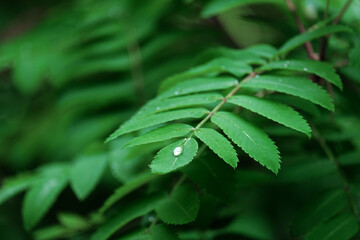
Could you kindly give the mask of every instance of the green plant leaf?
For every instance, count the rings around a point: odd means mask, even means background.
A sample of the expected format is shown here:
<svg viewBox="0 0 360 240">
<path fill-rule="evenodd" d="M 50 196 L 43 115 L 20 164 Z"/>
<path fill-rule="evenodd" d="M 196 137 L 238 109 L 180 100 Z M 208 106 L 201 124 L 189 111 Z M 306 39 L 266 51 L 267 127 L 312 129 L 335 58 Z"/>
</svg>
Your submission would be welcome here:
<svg viewBox="0 0 360 240">
<path fill-rule="evenodd" d="M 88 221 L 86 219 L 79 215 L 74 213 L 63 212 L 58 214 L 58 219 L 62 226 L 66 227 L 68 229 L 77 230 L 81 230 L 86 229 L 89 225 Z"/>
<path fill-rule="evenodd" d="M 199 207 L 199 198 L 198 194 L 191 186 L 187 185 L 181 185 L 173 190 L 170 195 L 166 198 L 157 206 L 155 210 L 159 217 L 162 221 L 168 224 L 175 224 L 177 225 L 182 224 L 186 224 L 194 221 L 198 213 Z"/>
<path fill-rule="evenodd" d="M 28 175 L 22 176 L 21 175 L 10 179 L 6 179 L 2 185 L 0 191 L 0 205 L 12 197 L 24 191 L 35 183 L 38 178 L 35 176 Z"/>
<path fill-rule="evenodd" d="M 216 90 L 226 89 L 234 86 L 238 84 L 238 80 L 236 78 L 230 77 L 215 77 L 211 78 L 210 77 L 206 78 L 197 78 L 185 81 L 181 83 L 180 83 L 168 90 L 159 95 L 159 98 L 163 98 L 181 95 L 189 94 L 199 92 L 211 91 Z"/>
<path fill-rule="evenodd" d="M 312 82 L 308 79 L 301 77 L 292 77 L 278 76 L 265 75 L 261 76 L 258 76 L 242 84 L 243 87 L 262 88 L 269 90 L 285 93 L 303 98 L 321 106 L 331 111 L 334 111 L 334 105 L 331 98 L 327 92 L 318 85 Z"/>
<path fill-rule="evenodd" d="M 222 99 L 224 97 L 220 94 L 216 93 L 206 93 L 202 94 L 199 94 L 184 96 L 165 99 L 160 98 L 155 101 L 152 102 L 144 108 L 142 108 L 140 113 L 141 115 L 145 115 L 162 112 L 178 108 L 183 108 L 188 107 L 213 103 L 218 101 Z"/>
<path fill-rule="evenodd" d="M 340 164 L 345 166 L 348 165 L 353 165 L 360 164 L 360 151 L 358 150 L 359 151 L 355 151 L 344 154 L 340 156 L 339 156 L 338 160 Z"/>
<path fill-rule="evenodd" d="M 99 210 L 101 214 L 108 210 L 111 207 L 118 201 L 128 194 L 154 179 L 158 177 L 158 175 L 153 174 L 149 172 L 144 172 L 146 173 L 139 174 L 137 177 L 130 181 L 126 183 L 122 186 L 116 189 L 113 194 L 108 197 L 105 201 L 103 205 Z"/>
<path fill-rule="evenodd" d="M 243 95 L 240 96 L 238 95 L 230 98 L 228 101 L 229 102 L 239 106 L 243 107 L 261 115 L 267 118 L 284 125 L 288 127 L 306 134 L 309 138 L 311 135 L 311 129 L 307 123 L 302 117 L 299 113 L 294 110 L 286 105 L 276 102 L 255 97 Z"/>
<path fill-rule="evenodd" d="M 259 128 L 234 114 L 226 112 L 217 112 L 212 116 L 211 120 L 224 131 L 226 135 L 230 138 L 251 157 L 270 170 L 277 174 L 280 167 L 280 158 L 279 153 L 276 146 L 272 140 Z"/>
<path fill-rule="evenodd" d="M 212 0 L 205 6 L 201 14 L 202 18 L 207 18 L 224 12 L 240 6 L 248 4 L 263 3 L 278 3 L 281 1 L 277 0 Z"/>
<path fill-rule="evenodd" d="M 231 74 L 237 77 L 240 77 L 244 75 L 252 72 L 252 68 L 248 65 L 241 61 L 235 61 L 237 60 L 221 57 L 212 60 L 202 65 L 193 68 L 185 72 L 177 74 L 164 80 L 160 86 L 159 91 L 163 92 L 171 88 L 177 84 L 189 79 L 204 76 L 215 76 L 226 72 Z"/>
<path fill-rule="evenodd" d="M 157 114 L 148 116 L 141 116 L 137 118 L 129 120 L 125 123 L 117 130 L 107 138 L 106 142 L 113 140 L 122 135 L 126 133 L 132 132 L 138 130 L 156 125 L 167 122 L 180 119 L 189 118 L 201 118 L 204 114 L 208 112 L 208 110 L 204 108 L 190 108 L 188 109 L 176 110 Z"/>
<path fill-rule="evenodd" d="M 208 128 L 201 128 L 196 131 L 195 130 L 195 135 L 202 141 L 221 158 L 227 163 L 234 168 L 236 168 L 238 160 L 236 152 L 231 144 L 223 135 L 219 133 L 215 130 Z"/>
<path fill-rule="evenodd" d="M 99 154 L 97 155 L 83 156 L 76 160 L 75 164 L 73 166 L 70 171 L 70 184 L 74 192 L 79 200 L 84 200 L 91 192 L 93 190 L 100 179 L 103 172 L 107 164 L 107 159 L 105 154 Z"/>
<path fill-rule="evenodd" d="M 37 224 L 50 208 L 56 200 L 58 196 L 61 192 L 66 186 L 68 182 L 68 178 L 67 174 L 63 173 L 59 173 L 50 175 L 45 176 L 31 188 L 26 194 L 23 203 L 23 216 L 25 227 L 28 230 L 32 229 Z"/>
<path fill-rule="evenodd" d="M 129 222 L 150 212 L 155 209 L 160 202 L 162 198 L 163 200 L 163 195 L 151 195 L 132 202 L 126 206 L 124 206 L 122 211 L 121 211 L 112 218 L 106 222 L 100 227 L 96 231 L 91 238 L 93 240 L 106 240 L 119 229 Z"/>
<path fill-rule="evenodd" d="M 297 35 L 286 42 L 282 45 L 278 52 L 278 55 L 284 54 L 305 43 L 312 40 L 326 35 L 335 33 L 340 32 L 352 32 L 352 31 L 349 27 L 338 25 L 329 25 L 331 26 L 327 26 L 313 29 L 313 30 L 306 31 L 305 33 Z"/>
<path fill-rule="evenodd" d="M 256 44 L 258 45 L 254 45 L 247 48 L 246 49 L 247 52 L 250 52 L 256 55 L 269 59 L 273 57 L 277 52 L 277 48 L 276 50 L 273 46 L 266 44 Z"/>
<path fill-rule="evenodd" d="M 235 196 L 236 188 L 235 172 L 229 165 L 211 155 L 198 158 L 190 164 L 181 170 L 192 180 L 198 184 L 206 190 L 210 194 L 226 203 L 232 200 Z"/>
<path fill-rule="evenodd" d="M 170 172 L 175 170 L 190 163 L 196 155 L 198 148 L 198 144 L 196 140 L 192 138 L 184 140 L 181 140 L 169 145 L 159 151 L 150 165 L 150 167 L 154 173 L 158 173 L 162 174 Z M 183 152 L 179 155 L 175 157 L 174 152 L 175 148 L 181 148 Z"/>
<path fill-rule="evenodd" d="M 340 77 L 336 73 L 334 68 L 329 64 L 324 62 L 305 60 L 286 60 L 282 61 L 271 62 L 263 66 L 259 70 L 266 71 L 276 69 L 293 70 L 297 71 L 310 73 L 315 74 L 333 84 L 340 88 L 342 91 L 342 83 Z"/>
<path fill-rule="evenodd" d="M 193 127 L 189 125 L 180 123 L 177 123 L 169 125 L 159 128 L 155 129 L 131 140 L 124 146 L 127 147 L 131 147 L 139 145 L 162 141 L 170 139 L 184 136 L 193 129 Z"/>
<path fill-rule="evenodd" d="M 304 211 L 301 211 L 299 215 L 294 220 L 292 228 L 292 232 L 296 235 L 301 235 L 311 231 L 313 229 L 320 224 L 326 221 L 335 215 L 343 209 L 348 203 L 347 197 L 344 192 L 339 190 L 340 191 L 333 191 L 328 193 L 313 204 Z"/>
<path fill-rule="evenodd" d="M 357 232 L 359 230 L 359 226 L 355 217 L 349 214 L 343 214 L 315 228 L 306 238 L 306 240 L 317 240 L 321 239 L 332 240 L 347 240 L 354 236 Z"/>
</svg>

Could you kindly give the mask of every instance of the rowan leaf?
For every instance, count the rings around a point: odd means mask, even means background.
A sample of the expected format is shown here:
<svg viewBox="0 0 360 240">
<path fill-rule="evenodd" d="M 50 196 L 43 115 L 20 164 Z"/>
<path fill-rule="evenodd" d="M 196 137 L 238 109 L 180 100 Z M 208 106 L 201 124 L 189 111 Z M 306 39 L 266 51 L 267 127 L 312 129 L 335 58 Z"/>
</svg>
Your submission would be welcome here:
<svg viewBox="0 0 360 240">
<path fill-rule="evenodd" d="M 209 146 L 209 148 L 227 163 L 234 168 L 236 168 L 238 160 L 236 151 L 234 149 L 230 142 L 221 134 L 216 131 L 216 130 L 208 128 L 201 128 L 197 130 L 196 129 L 195 134 L 196 136 L 207 145 Z"/>
<path fill-rule="evenodd" d="M 174 109 L 181 108 L 196 106 L 201 105 L 213 103 L 218 101 L 222 99 L 224 97 L 220 94 L 216 93 L 205 93 L 201 94 L 197 94 L 177 97 L 169 98 L 165 99 L 161 98 L 156 99 L 156 101 L 152 101 L 151 104 L 147 105 L 146 107 L 142 108 L 140 114 L 143 115 L 148 115 L 150 114 L 162 112 Z"/>
<path fill-rule="evenodd" d="M 321 239 L 332 240 L 349 240 L 357 233 L 359 229 L 359 225 L 356 219 L 353 215 L 347 214 L 343 214 L 315 228 L 314 231 L 309 234 L 305 239 L 308 240 L 317 240 Z"/>
<path fill-rule="evenodd" d="M 181 170 L 192 180 L 205 189 L 207 193 L 212 195 L 224 202 L 228 202 L 234 199 L 237 186 L 236 184 L 235 173 L 236 173 L 229 165 L 211 155 L 198 158 L 188 165 Z"/>
<path fill-rule="evenodd" d="M 65 187 L 68 182 L 68 175 L 64 172 L 60 172 L 49 175 L 51 174 L 45 176 L 30 188 L 26 194 L 23 203 L 23 216 L 25 228 L 28 230 L 32 229 L 37 224 L 50 208 L 56 200 L 58 196 Z"/>
<path fill-rule="evenodd" d="M 242 6 L 242 5 L 260 3 L 278 3 L 281 1 L 277 0 L 212 0 L 206 5 L 201 14 L 202 18 L 207 18 L 224 12 L 234 8 Z"/>
<path fill-rule="evenodd" d="M 124 134 L 145 128 L 157 125 L 163 123 L 175 120 L 187 118 L 201 118 L 204 114 L 208 112 L 208 110 L 204 108 L 187 108 L 189 109 L 175 110 L 171 111 L 152 115 L 148 116 L 141 116 L 130 120 L 125 123 L 117 130 L 108 137 L 106 141 L 107 142 L 111 141 Z"/>
<path fill-rule="evenodd" d="M 196 155 L 198 148 L 198 144 L 196 140 L 192 138 L 189 139 L 181 140 L 169 145 L 165 147 L 159 151 L 150 165 L 150 167 L 154 173 L 164 174 L 175 170 L 190 163 Z M 179 149 L 180 155 L 175 154 L 175 149 Z"/>
<path fill-rule="evenodd" d="M 276 146 L 273 141 L 269 138 L 265 132 L 256 126 L 249 122 L 239 117 L 232 113 L 224 112 L 217 112 L 212 116 L 211 120 L 224 131 L 227 136 L 235 143 L 241 148 L 251 157 L 270 170 L 277 174 L 280 167 L 280 158 L 279 153 Z"/>
<path fill-rule="evenodd" d="M 185 72 L 177 74 L 164 80 L 160 86 L 159 91 L 162 92 L 169 89 L 177 84 L 182 82 L 186 80 L 204 76 L 216 76 L 222 73 L 229 73 L 237 77 L 240 77 L 244 75 L 252 72 L 252 68 L 248 65 L 243 62 L 228 58 L 221 57 L 212 60 L 202 65 L 192 68 Z"/>
<path fill-rule="evenodd" d="M 271 62 L 262 66 L 259 70 L 267 71 L 269 70 L 278 69 L 291 70 L 310 73 L 315 74 L 333 84 L 340 88 L 342 90 L 343 86 L 340 77 L 336 73 L 334 68 L 330 64 L 323 62 L 318 61 L 302 60 L 286 60 L 282 61 Z"/>
<path fill-rule="evenodd" d="M 348 201 L 346 196 L 344 192 L 339 190 L 340 191 L 333 191 L 323 196 L 305 210 L 300 212 L 300 213 L 294 220 L 292 228 L 292 232 L 296 235 L 301 235 L 311 231 L 313 229 L 320 224 L 326 221 L 339 212 L 347 205 Z"/>
<path fill-rule="evenodd" d="M 100 179 L 103 172 L 107 164 L 107 159 L 105 154 L 97 154 L 99 155 L 82 156 L 78 158 L 73 166 L 70 170 L 70 184 L 72 188 L 78 199 L 83 200 L 89 195 L 96 185 Z"/>
<path fill-rule="evenodd" d="M 38 179 L 37 176 L 28 175 L 22 176 L 21 175 L 10 179 L 6 179 L 2 185 L 0 189 L 0 205 L 12 197 L 20 193 L 33 185 L 36 181 Z"/>
<path fill-rule="evenodd" d="M 334 111 L 334 105 L 331 98 L 327 92 L 318 85 L 312 82 L 308 79 L 301 77 L 275 76 L 266 75 L 258 76 L 246 82 L 241 84 L 244 87 L 257 88 L 261 88 L 274 91 L 285 93 L 299 97 L 308 100 L 325 108 L 331 111 Z"/>
<path fill-rule="evenodd" d="M 160 202 L 164 195 L 151 195 L 146 197 L 141 198 L 138 200 L 131 202 L 126 206 L 117 214 L 112 218 L 103 224 L 96 231 L 91 238 L 93 240 L 106 240 L 119 229 L 129 222 L 150 212 L 155 209 L 155 208 Z"/>
<path fill-rule="evenodd" d="M 270 100 L 262 99 L 255 97 L 243 95 L 239 95 L 229 98 L 228 102 L 232 103 L 250 110 L 263 116 L 288 127 L 306 134 L 309 138 L 311 135 L 311 129 L 307 123 L 298 112 L 297 112 L 290 107 L 284 104 L 276 102 Z"/>
<path fill-rule="evenodd" d="M 168 197 L 163 200 L 155 209 L 160 219 L 164 222 L 168 224 L 175 224 L 177 225 L 182 224 L 186 224 L 194 221 L 198 213 L 199 207 L 199 198 L 198 194 L 191 186 L 187 185 L 181 185 L 173 190 Z"/>
<path fill-rule="evenodd" d="M 180 123 L 177 123 L 173 124 L 158 128 L 139 136 L 131 140 L 124 146 L 125 148 L 139 145 L 168 140 L 173 138 L 182 137 L 184 136 L 193 129 L 193 127 L 189 125 Z"/>
<path fill-rule="evenodd" d="M 306 31 L 306 32 L 295 36 L 283 44 L 281 48 L 279 49 L 278 54 L 279 55 L 284 54 L 305 43 L 312 40 L 326 35 L 335 33 L 340 32 L 352 32 L 352 31 L 349 27 L 338 25 L 329 25 L 331 26 L 327 26 L 321 27 Z"/>
</svg>

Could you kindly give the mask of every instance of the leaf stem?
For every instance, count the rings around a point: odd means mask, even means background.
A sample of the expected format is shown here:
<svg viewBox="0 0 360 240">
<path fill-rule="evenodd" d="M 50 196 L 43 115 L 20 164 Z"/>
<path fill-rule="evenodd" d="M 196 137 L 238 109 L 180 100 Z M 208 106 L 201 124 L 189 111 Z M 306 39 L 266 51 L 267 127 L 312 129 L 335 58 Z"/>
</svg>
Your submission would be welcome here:
<svg viewBox="0 0 360 240">
<path fill-rule="evenodd" d="M 285 0 L 289 9 L 293 16 L 298 27 L 300 33 L 302 33 L 306 32 L 306 31 L 298 14 L 297 13 L 295 5 L 292 0 Z M 319 60 L 319 56 L 316 54 L 315 53 L 313 48 L 311 42 L 307 41 L 309 42 L 305 42 L 305 47 L 308 54 L 309 58 L 315 60 Z"/>
<path fill-rule="evenodd" d="M 192 137 L 198 129 L 202 127 L 211 117 L 212 116 L 226 103 L 228 99 L 232 97 L 240 88 L 240 86 L 241 84 L 246 82 L 255 77 L 257 74 L 256 72 L 252 72 L 245 78 L 236 85 L 235 88 L 228 93 L 225 98 L 223 98 L 221 102 L 216 106 L 213 109 L 194 129 L 193 131 L 188 138 L 188 139 Z"/>
<path fill-rule="evenodd" d="M 338 174 L 341 180 L 343 188 L 345 192 L 352 207 L 353 212 L 355 217 L 358 218 L 359 216 L 359 211 L 356 204 L 351 192 L 350 186 L 343 172 L 337 159 L 333 153 L 323 137 L 322 137 L 320 133 L 314 125 L 312 125 L 313 132 L 315 139 L 316 139 L 328 158 L 336 168 Z"/>
<path fill-rule="evenodd" d="M 348 0 L 340 11 L 340 12 L 337 17 L 333 20 L 333 24 L 337 24 L 341 19 L 352 2 L 354 0 Z"/>
</svg>

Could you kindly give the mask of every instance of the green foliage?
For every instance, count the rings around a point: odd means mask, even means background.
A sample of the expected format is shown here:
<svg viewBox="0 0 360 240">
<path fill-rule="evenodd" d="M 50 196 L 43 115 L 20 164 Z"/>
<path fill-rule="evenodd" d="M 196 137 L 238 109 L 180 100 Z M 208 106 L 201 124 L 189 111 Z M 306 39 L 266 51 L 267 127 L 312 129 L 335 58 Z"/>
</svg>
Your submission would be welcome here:
<svg viewBox="0 0 360 240">
<path fill-rule="evenodd" d="M 360 166 L 359 56 L 360 8 L 356 1 L 234 0 L 137 1 L 127 0 L 100 0 L 48 1 L 35 0 L 25 4 L 9 1 L 0 8 L 0 156 L 1 160 L 0 215 L 0 239 L 86 240 L 118 239 L 129 240 L 259 239 L 264 240 L 287 239 L 359 240 Z"/>
<path fill-rule="evenodd" d="M 235 96 L 228 100 L 229 102 L 245 108 L 264 116 L 272 120 L 282 124 L 286 126 L 304 133 L 310 137 L 311 133 L 311 129 L 303 118 L 295 111 L 292 108 L 280 103 L 274 102 L 267 100 L 253 97 L 249 96 Z"/>
<path fill-rule="evenodd" d="M 238 160 L 236 151 L 234 149 L 230 142 L 222 135 L 216 131 L 212 129 L 206 128 L 200 128 L 202 129 L 197 130 L 195 134 L 198 138 L 202 141 L 221 158 L 227 163 L 234 168 L 236 168 Z"/>
<path fill-rule="evenodd" d="M 183 185 L 174 189 L 167 198 L 165 198 L 161 204 L 156 208 L 156 212 L 161 220 L 168 224 L 185 224 L 194 221 L 198 213 L 199 207 L 199 200 L 198 193 L 191 187 L 187 185 Z"/>
<path fill-rule="evenodd" d="M 230 138 L 241 148 L 248 154 L 262 165 L 266 167 L 277 174 L 280 167 L 280 157 L 277 148 L 272 140 L 268 137 L 266 133 L 259 128 L 247 121 L 231 113 L 223 112 L 218 112 L 211 118 L 212 122 L 213 122 L 221 128 L 229 138 Z"/>
</svg>

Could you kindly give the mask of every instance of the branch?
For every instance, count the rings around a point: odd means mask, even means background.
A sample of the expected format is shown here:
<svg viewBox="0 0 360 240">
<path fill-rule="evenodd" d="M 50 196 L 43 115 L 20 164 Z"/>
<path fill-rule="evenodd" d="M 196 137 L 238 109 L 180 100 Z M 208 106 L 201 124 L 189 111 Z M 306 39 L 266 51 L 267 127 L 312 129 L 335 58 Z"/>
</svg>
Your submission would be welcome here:
<svg viewBox="0 0 360 240">
<path fill-rule="evenodd" d="M 352 2 L 354 0 L 348 0 L 343 7 L 340 12 L 338 16 L 333 20 L 333 24 L 337 24 L 341 19 Z"/>
<path fill-rule="evenodd" d="M 359 211 L 352 195 L 350 188 L 350 186 L 344 174 L 343 173 L 338 161 L 323 137 L 321 136 L 320 132 L 316 129 L 314 125 L 312 127 L 314 136 L 316 140 L 317 140 L 328 158 L 336 168 L 338 174 L 341 180 L 343 188 L 347 196 L 352 207 L 353 212 L 355 217 L 358 218 L 359 216 Z"/>
<path fill-rule="evenodd" d="M 289 9 L 291 12 L 293 16 L 298 27 L 300 33 L 302 33 L 306 32 L 306 31 L 302 23 L 300 18 L 297 13 L 296 8 L 292 0 L 285 0 Z M 313 49 L 312 45 L 310 42 L 306 42 L 305 45 L 306 50 L 308 55 L 310 59 L 315 60 L 319 60 L 319 57 L 315 53 Z"/>
</svg>

